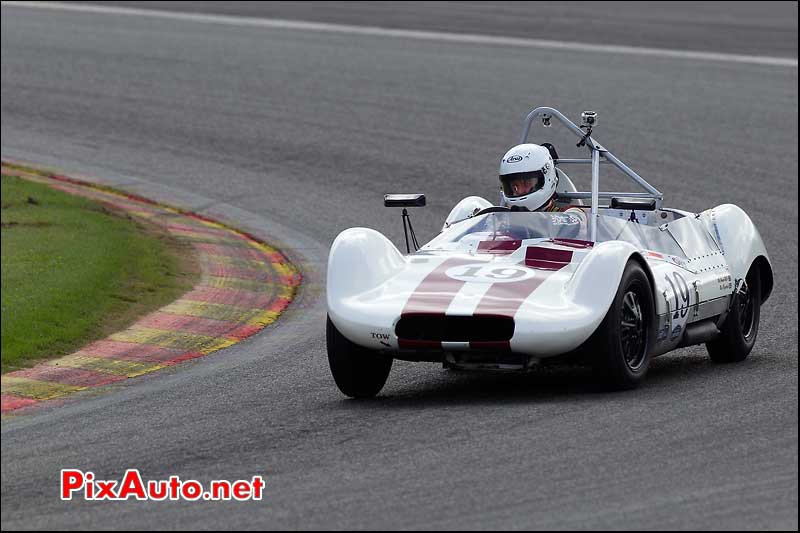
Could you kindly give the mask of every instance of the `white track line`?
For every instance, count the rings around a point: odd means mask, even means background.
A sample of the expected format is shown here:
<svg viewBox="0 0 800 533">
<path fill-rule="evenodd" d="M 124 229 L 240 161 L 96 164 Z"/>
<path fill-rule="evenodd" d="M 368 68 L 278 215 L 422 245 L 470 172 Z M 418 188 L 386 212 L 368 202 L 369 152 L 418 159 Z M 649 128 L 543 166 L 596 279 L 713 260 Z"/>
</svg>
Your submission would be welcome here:
<svg viewBox="0 0 800 533">
<path fill-rule="evenodd" d="M 514 47 L 548 49 L 582 52 L 659 57 L 679 59 L 751 64 L 794 68 L 798 68 L 798 60 L 793 58 L 745 55 L 710 52 L 612 45 L 485 35 L 413 30 L 289 20 L 194 13 L 185 13 L 146 9 L 93 5 L 67 4 L 52 2 L 3 1 L 2 6 L 8 6 L 115 15 L 129 15 L 154 18 L 226 25 L 230 26 L 270 28 L 399 38 L 467 44 L 509 46 Z"/>
</svg>

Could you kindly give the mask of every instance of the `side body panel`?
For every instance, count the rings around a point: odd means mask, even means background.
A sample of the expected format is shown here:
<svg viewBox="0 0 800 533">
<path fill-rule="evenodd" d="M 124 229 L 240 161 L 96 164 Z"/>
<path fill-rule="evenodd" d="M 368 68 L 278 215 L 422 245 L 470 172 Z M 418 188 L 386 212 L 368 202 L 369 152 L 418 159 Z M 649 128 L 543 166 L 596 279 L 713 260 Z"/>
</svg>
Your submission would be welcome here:
<svg viewBox="0 0 800 533">
<path fill-rule="evenodd" d="M 768 272 L 762 273 L 769 277 L 769 283 L 762 294 L 762 302 L 768 298 L 772 283 L 772 270 L 771 263 L 762 238 L 758 230 L 748 215 L 738 206 L 730 204 L 724 204 L 700 213 L 699 218 L 718 243 L 730 267 L 734 282 L 745 278 L 752 264 L 761 257 Z"/>
</svg>

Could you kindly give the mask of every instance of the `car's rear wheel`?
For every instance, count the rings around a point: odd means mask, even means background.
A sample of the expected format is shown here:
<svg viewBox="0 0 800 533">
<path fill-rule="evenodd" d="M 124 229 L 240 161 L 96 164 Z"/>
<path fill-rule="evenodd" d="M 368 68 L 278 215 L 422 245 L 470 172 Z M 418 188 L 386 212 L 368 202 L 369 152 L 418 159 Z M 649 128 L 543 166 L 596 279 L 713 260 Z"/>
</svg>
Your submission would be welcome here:
<svg viewBox="0 0 800 533">
<path fill-rule="evenodd" d="M 351 342 L 340 333 L 328 316 L 326 330 L 327 350 L 329 363 L 333 377 L 340 391 L 346 395 L 355 398 L 365 398 L 375 396 L 383 387 L 388 377 L 392 364 L 392 358 L 378 352 L 361 347 Z"/>
<path fill-rule="evenodd" d="M 754 346 L 758 331 L 760 319 L 761 289 L 761 278 L 757 267 L 753 266 L 748 273 L 744 282 L 738 287 L 734 295 L 730 310 L 721 328 L 721 334 L 711 342 L 706 343 L 707 350 L 712 360 L 717 363 L 728 363 L 744 361 Z"/>
<path fill-rule="evenodd" d="M 654 306 L 651 285 L 643 267 L 637 261 L 629 261 L 622 276 L 618 290 L 605 318 L 594 335 L 594 341 L 591 345 L 595 352 L 591 355 L 595 371 L 609 388 L 621 390 L 635 388 L 643 381 L 650 364 L 650 353 L 654 335 Z"/>
</svg>

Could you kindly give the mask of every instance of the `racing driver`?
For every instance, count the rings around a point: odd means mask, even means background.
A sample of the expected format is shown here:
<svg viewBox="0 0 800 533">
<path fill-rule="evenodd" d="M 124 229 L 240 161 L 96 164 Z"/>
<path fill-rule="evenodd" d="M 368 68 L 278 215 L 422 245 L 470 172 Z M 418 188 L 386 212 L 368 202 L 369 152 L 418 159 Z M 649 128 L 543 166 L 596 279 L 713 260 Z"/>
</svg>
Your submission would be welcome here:
<svg viewBox="0 0 800 533">
<path fill-rule="evenodd" d="M 556 190 L 558 182 L 554 161 L 548 148 L 539 144 L 528 143 L 518 145 L 510 149 L 503 157 L 500 165 L 499 178 L 501 185 L 501 205 L 517 210 L 530 211 L 563 212 L 577 217 L 580 222 L 574 233 L 582 232 L 588 227 L 588 219 L 586 214 L 581 208 L 573 207 L 562 208 L 556 204 Z"/>
</svg>

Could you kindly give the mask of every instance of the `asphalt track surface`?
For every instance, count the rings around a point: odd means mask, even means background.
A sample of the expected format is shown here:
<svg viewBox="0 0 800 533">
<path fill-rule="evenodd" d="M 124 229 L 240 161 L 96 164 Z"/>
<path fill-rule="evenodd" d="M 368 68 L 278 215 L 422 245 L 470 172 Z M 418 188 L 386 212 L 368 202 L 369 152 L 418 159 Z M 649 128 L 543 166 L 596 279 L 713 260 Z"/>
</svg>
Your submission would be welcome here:
<svg viewBox="0 0 800 533">
<path fill-rule="evenodd" d="M 798 528 L 797 202 L 798 134 L 797 68 L 474 45 L 40 10 L 2 7 L 2 156 L 57 166 L 228 220 L 288 250 L 304 270 L 308 280 L 289 314 L 254 338 L 208 357 L 132 381 L 105 395 L 71 400 L 61 408 L 2 422 L 2 529 L 51 528 Z M 348 401 L 337 391 L 328 370 L 324 342 L 324 269 L 328 245 L 340 230 L 355 225 L 374 227 L 401 243 L 400 215 L 380 207 L 383 192 L 425 191 L 430 206 L 413 214 L 422 239 L 433 237 L 452 204 L 469 193 L 495 198 L 497 160 L 517 139 L 523 115 L 535 105 L 552 105 L 574 117 L 588 107 L 600 112 L 596 137 L 665 193 L 668 205 L 697 211 L 729 201 L 744 207 L 760 228 L 775 268 L 775 292 L 764 309 L 756 348 L 746 363 L 713 366 L 700 346 L 657 359 L 643 388 L 626 393 L 602 393 L 584 371 L 559 370 L 523 376 L 447 372 L 432 364 L 396 363 L 381 396 L 371 401 Z M 266 473 L 267 491 L 264 501 L 240 503 L 61 502 L 57 494 L 60 468 L 81 468 L 109 480 L 137 467 L 146 479 L 238 479 Z M 731 17 L 702 29 L 721 44 L 730 33 L 774 22 L 750 51 L 733 46 L 729 52 L 797 56 L 797 15 L 791 22 L 781 7 L 765 6 L 760 19 Z M 345 22 L 381 24 L 369 5 Z M 503 33 L 507 17 L 488 17 L 486 34 Z M 792 42 L 772 43 L 770 34 L 787 29 Z M 571 138 L 552 136 L 566 154 Z"/>
</svg>

